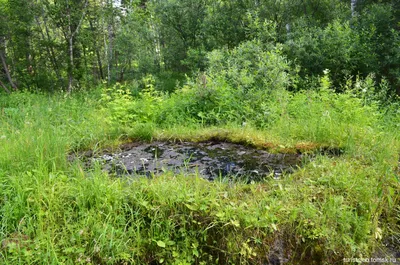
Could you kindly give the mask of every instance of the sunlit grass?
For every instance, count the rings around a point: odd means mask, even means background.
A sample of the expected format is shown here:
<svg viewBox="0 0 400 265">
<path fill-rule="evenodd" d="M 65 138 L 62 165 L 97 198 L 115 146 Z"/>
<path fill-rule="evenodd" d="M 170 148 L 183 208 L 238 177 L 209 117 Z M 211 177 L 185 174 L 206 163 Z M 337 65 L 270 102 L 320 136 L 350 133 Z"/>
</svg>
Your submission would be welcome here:
<svg viewBox="0 0 400 265">
<path fill-rule="evenodd" d="M 108 118 L 111 113 L 93 96 L 63 97 L 18 93 L 1 100 L 0 137 L 0 258 L 1 264 L 148 264 L 155 262 L 170 264 L 263 264 L 276 252 L 273 246 L 282 243 L 285 247 L 280 251 L 294 264 L 300 260 L 305 264 L 310 264 L 311 260 L 321 264 L 341 263 L 342 258 L 369 256 L 384 237 L 396 233 L 397 208 L 399 201 L 398 163 L 399 135 L 394 128 L 399 121 L 392 112 L 388 123 L 382 124 L 380 111 L 373 106 L 365 106 L 347 95 L 324 94 L 321 100 L 317 94 L 293 94 L 288 101 L 287 110 L 268 126 L 261 128 L 248 123 L 234 122 L 211 126 L 191 121 L 169 125 L 138 121 L 119 126 Z M 344 151 L 340 157 L 318 155 L 302 168 L 278 181 L 269 181 L 248 184 L 219 181 L 209 182 L 196 175 L 184 176 L 169 172 L 155 178 L 112 178 L 98 168 L 88 171 L 77 161 L 68 161 L 68 154 L 79 150 L 100 149 L 133 140 L 202 141 L 225 141 L 244 144 L 277 152 L 315 152 L 323 148 L 339 148 Z"/>
</svg>

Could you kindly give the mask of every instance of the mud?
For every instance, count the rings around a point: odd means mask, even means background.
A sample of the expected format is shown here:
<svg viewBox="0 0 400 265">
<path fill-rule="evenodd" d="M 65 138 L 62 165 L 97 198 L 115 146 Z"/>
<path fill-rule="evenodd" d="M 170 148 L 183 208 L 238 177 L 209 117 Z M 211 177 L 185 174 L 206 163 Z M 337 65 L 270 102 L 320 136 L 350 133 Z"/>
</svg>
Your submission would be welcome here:
<svg viewBox="0 0 400 265">
<path fill-rule="evenodd" d="M 120 152 L 112 153 L 103 153 L 102 155 L 90 157 L 91 165 L 95 162 L 101 163 L 103 168 L 112 174 L 121 175 L 140 175 L 153 176 L 168 171 L 172 171 L 177 174 L 184 173 L 196 173 L 205 178 L 211 180 L 228 177 L 238 179 L 243 179 L 249 181 L 258 181 L 267 178 L 279 179 L 283 174 L 293 172 L 297 167 L 301 166 L 304 159 L 303 155 L 299 154 L 273 154 L 266 151 L 244 146 L 242 145 L 222 142 L 218 143 L 214 142 L 197 143 L 187 142 L 174 143 L 170 142 L 154 142 L 150 143 L 133 143 L 122 146 Z"/>
</svg>

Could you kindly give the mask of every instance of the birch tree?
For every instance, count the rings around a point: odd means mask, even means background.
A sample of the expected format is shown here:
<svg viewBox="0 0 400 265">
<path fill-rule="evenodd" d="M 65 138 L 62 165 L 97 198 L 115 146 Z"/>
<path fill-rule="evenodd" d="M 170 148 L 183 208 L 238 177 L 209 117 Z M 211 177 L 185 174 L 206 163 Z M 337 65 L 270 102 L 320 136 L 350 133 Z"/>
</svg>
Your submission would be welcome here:
<svg viewBox="0 0 400 265">
<path fill-rule="evenodd" d="M 86 14 L 86 9 L 88 4 L 88 0 L 85 1 L 83 7 L 80 11 L 81 11 L 81 14 L 79 19 L 77 23 L 74 20 L 73 11 L 73 7 L 71 1 L 72 0 L 66 0 L 67 8 L 67 22 L 68 20 L 67 29 L 67 34 L 65 34 L 66 39 L 68 40 L 69 48 L 69 61 L 68 82 L 68 86 L 67 90 L 69 94 L 72 90 L 73 86 L 74 64 L 74 43 L 77 32 L 78 33 L 81 26 L 84 18 Z"/>
<path fill-rule="evenodd" d="M 356 14 L 356 12 L 357 0 L 351 0 L 351 14 L 353 18 Z"/>
</svg>

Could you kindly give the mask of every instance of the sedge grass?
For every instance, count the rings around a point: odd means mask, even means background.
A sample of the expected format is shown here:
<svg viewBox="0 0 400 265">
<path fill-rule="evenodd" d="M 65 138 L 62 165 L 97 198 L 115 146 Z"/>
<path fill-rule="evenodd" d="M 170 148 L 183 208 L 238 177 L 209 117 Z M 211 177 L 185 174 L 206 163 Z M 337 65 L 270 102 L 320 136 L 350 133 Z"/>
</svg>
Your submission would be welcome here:
<svg viewBox="0 0 400 265">
<path fill-rule="evenodd" d="M 288 106 L 288 112 L 268 128 L 260 129 L 250 125 L 234 124 L 211 127 L 191 123 L 166 126 L 140 122 L 117 127 L 107 121 L 108 112 L 100 107 L 95 97 L 64 97 L 17 93 L 2 101 L 0 160 L 0 260 L 2 264 L 156 264 L 261 264 L 266 262 L 276 250 L 273 246 L 281 244 L 281 253 L 293 264 L 327 264 L 340 263 L 344 258 L 369 256 L 386 236 L 398 236 L 396 224 L 399 199 L 399 187 L 397 167 L 399 144 L 397 132 L 391 129 L 396 123 L 396 117 L 390 117 L 391 124 L 381 125 L 379 109 L 363 106 L 347 96 L 328 95 L 322 100 L 315 100 L 297 113 L 290 113 L 307 99 L 302 93 L 295 96 Z M 70 163 L 67 158 L 72 151 L 91 149 L 117 144 L 129 138 L 147 140 L 153 139 L 202 141 L 211 139 L 235 142 L 281 151 L 302 148 L 307 151 L 323 146 L 338 146 L 345 151 L 341 157 L 318 156 L 304 167 L 280 180 L 249 184 L 205 181 L 196 175 L 189 176 L 177 175 L 167 172 L 160 177 L 127 179 L 110 177 L 99 168 L 88 171 L 78 162 Z M 329 117 L 321 115 L 329 110 Z M 351 116 L 352 107 L 357 115 Z"/>
</svg>

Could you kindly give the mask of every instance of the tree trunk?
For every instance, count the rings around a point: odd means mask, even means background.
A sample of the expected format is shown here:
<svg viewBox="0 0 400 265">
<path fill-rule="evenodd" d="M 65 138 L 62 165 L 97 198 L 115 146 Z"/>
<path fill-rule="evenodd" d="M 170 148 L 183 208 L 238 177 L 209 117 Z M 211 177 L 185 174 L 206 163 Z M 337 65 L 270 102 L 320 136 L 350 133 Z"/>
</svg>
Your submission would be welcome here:
<svg viewBox="0 0 400 265">
<path fill-rule="evenodd" d="M 1 82 L 1 79 L 0 81 L 0 86 L 3 87 L 4 90 L 9 94 L 10 94 L 10 92 L 6 86 Z"/>
<path fill-rule="evenodd" d="M 352 17 L 356 16 L 356 12 L 357 0 L 351 0 L 351 13 Z"/>
<path fill-rule="evenodd" d="M 95 38 L 93 36 L 93 47 L 95 51 L 97 59 L 98 68 L 101 80 L 104 80 L 103 68 L 100 54 L 97 43 Z M 93 34 L 94 36 L 95 34 L 95 28 L 94 30 L 93 22 L 90 20 L 89 22 L 91 30 Z"/>
<path fill-rule="evenodd" d="M 73 58 L 74 60 L 73 53 L 73 36 L 70 36 L 69 39 L 69 59 L 68 76 L 68 83 L 67 92 L 70 93 L 72 92 L 73 82 L 73 73 L 74 65 Z"/>
<path fill-rule="evenodd" d="M 48 55 L 53 68 L 54 68 L 54 71 L 60 84 L 62 84 L 62 79 L 60 74 L 58 68 L 55 57 L 54 51 L 50 45 L 46 45 L 46 47 L 45 48 Z M 39 19 L 36 15 L 35 18 L 35 19 L 38 26 L 39 27 L 41 36 L 43 41 L 46 41 L 46 38 L 42 30 Z M 47 34 L 47 40 L 50 44 L 50 37 L 48 33 L 48 29 L 47 28 L 46 23 L 44 23 L 45 27 L 45 30 Z M 52 86 L 52 90 L 54 91 L 54 86 Z M 44 18 L 43 18 L 44 20 L 46 19 Z"/>
<path fill-rule="evenodd" d="M 108 58 L 107 56 L 108 64 L 108 81 L 110 84 L 111 80 L 112 62 L 113 58 L 113 35 L 114 35 L 112 26 L 110 23 L 108 26 L 108 52 L 107 50 Z"/>
<path fill-rule="evenodd" d="M 4 70 L 7 78 L 11 86 L 14 90 L 17 90 L 17 87 L 13 81 L 10 74 L 8 67 L 6 63 L 5 57 L 3 51 L 0 51 L 0 57 L 3 67 Z"/>
<path fill-rule="evenodd" d="M 153 34 L 153 42 L 155 54 L 154 62 L 155 66 L 159 69 L 162 69 L 163 64 L 162 60 L 161 45 L 160 36 L 158 32 L 158 29 L 152 19 L 150 22 L 150 28 Z"/>
<path fill-rule="evenodd" d="M 107 80 L 109 83 L 110 79 L 110 64 L 108 54 L 108 47 L 106 37 L 106 35 L 103 35 L 104 47 L 105 56 L 107 63 Z"/>
<path fill-rule="evenodd" d="M 78 23 L 75 29 L 73 31 L 72 28 L 71 13 L 70 9 L 68 15 L 68 38 L 69 52 L 68 83 L 67 92 L 70 93 L 72 92 L 73 84 L 74 61 L 74 46 L 73 48 L 74 42 L 74 38 L 77 33 L 78 33 L 84 18 L 86 14 L 86 9 L 88 4 L 88 0 L 86 0 L 83 9 L 82 14 Z"/>
<path fill-rule="evenodd" d="M 95 47 L 96 51 L 96 54 L 98 66 L 99 71 L 101 80 L 104 80 L 103 66 L 102 65 L 101 58 L 99 50 Z"/>
<path fill-rule="evenodd" d="M 55 72 L 60 84 L 62 85 L 64 84 L 62 75 L 61 75 L 58 62 L 57 61 L 53 47 L 52 48 L 51 44 L 49 48 L 51 56 L 52 59 Z M 46 33 L 47 39 L 48 42 L 51 43 L 50 31 L 47 24 L 47 19 L 45 13 L 45 11 L 42 7 L 42 12 L 44 28 Z"/>
</svg>

